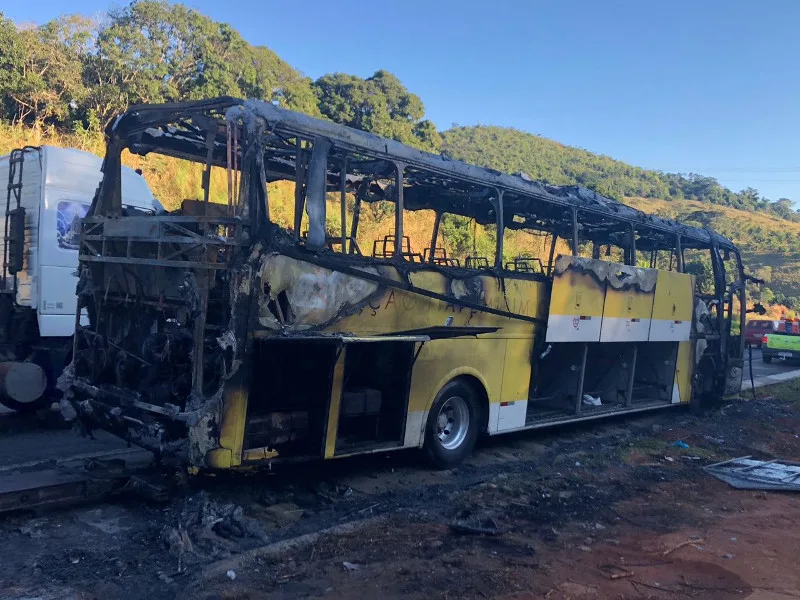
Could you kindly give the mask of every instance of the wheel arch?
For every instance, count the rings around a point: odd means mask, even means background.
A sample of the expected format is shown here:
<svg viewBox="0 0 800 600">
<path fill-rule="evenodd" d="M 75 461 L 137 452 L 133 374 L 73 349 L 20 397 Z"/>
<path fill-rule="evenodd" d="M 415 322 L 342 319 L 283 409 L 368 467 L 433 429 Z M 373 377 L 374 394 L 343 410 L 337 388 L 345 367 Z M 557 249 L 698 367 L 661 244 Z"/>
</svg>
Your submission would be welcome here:
<svg viewBox="0 0 800 600">
<path fill-rule="evenodd" d="M 489 399 L 488 384 L 484 375 L 474 368 L 466 367 L 461 367 L 451 371 L 441 378 L 430 394 L 426 402 L 425 408 L 419 420 L 419 429 L 412 434 L 416 437 L 414 445 L 422 446 L 424 442 L 425 428 L 429 413 L 439 393 L 446 385 L 455 380 L 461 380 L 470 385 L 477 395 L 482 411 L 479 431 L 483 432 L 487 429 L 489 413 Z"/>
</svg>

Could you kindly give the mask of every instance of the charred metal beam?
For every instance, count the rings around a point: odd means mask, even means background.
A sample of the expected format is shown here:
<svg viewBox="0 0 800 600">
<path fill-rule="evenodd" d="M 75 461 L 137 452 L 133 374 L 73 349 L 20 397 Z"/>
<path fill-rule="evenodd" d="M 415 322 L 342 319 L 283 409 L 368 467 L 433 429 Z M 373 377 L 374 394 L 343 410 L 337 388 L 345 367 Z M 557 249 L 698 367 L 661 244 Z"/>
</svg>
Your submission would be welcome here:
<svg viewBox="0 0 800 600">
<path fill-rule="evenodd" d="M 572 208 L 572 251 L 574 256 L 579 256 L 579 231 L 578 212 L 576 208 Z"/>
<path fill-rule="evenodd" d="M 402 256 L 403 252 L 403 238 L 404 234 L 403 230 L 404 202 L 404 174 L 405 164 L 396 161 L 395 166 L 396 171 L 395 188 L 396 203 L 395 208 L 395 241 L 394 256 Z"/>
<path fill-rule="evenodd" d="M 341 240 L 342 246 L 341 250 L 342 254 L 347 254 L 347 238 L 346 223 L 347 217 L 346 196 L 348 159 L 346 155 L 342 160 L 340 178 L 341 228 Z"/>
<path fill-rule="evenodd" d="M 504 201 L 503 196 L 505 192 L 501 189 L 497 189 L 496 192 L 497 196 L 495 201 L 496 213 L 496 224 L 497 230 L 496 237 L 495 260 L 495 268 L 502 268 L 503 262 L 504 240 Z"/>
<path fill-rule="evenodd" d="M 326 200 L 327 178 L 327 166 L 328 152 L 331 146 L 329 140 L 317 136 L 313 142 L 312 154 L 310 162 L 306 195 L 309 224 L 307 244 L 310 248 L 319 249 L 324 247 L 326 240 Z"/>
<path fill-rule="evenodd" d="M 299 241 L 301 236 L 302 216 L 305 200 L 305 189 L 306 174 L 305 153 L 302 146 L 302 139 L 298 136 L 296 141 L 295 170 L 295 199 L 294 222 L 294 236 L 296 241 Z"/>
</svg>

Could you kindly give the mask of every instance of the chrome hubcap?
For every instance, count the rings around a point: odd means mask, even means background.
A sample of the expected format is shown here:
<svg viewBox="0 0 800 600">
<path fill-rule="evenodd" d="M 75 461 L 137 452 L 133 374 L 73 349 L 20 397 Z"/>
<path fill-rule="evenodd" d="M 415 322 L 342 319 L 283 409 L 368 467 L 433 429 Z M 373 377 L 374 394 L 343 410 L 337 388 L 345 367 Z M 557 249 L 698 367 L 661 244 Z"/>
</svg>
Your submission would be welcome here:
<svg viewBox="0 0 800 600">
<path fill-rule="evenodd" d="M 437 430 L 437 437 L 442 447 L 448 450 L 452 450 L 460 446 L 466 436 L 469 425 L 469 411 L 467 403 L 463 398 L 455 396 L 447 399 L 441 407 L 437 416 L 436 426 Z"/>
</svg>

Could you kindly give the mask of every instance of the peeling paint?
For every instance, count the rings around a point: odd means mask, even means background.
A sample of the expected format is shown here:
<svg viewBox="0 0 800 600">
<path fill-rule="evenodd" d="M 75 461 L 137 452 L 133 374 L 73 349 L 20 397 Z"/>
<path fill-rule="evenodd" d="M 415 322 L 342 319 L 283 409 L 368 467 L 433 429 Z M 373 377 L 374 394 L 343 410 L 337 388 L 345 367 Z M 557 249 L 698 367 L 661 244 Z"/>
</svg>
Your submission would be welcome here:
<svg viewBox="0 0 800 600">
<path fill-rule="evenodd" d="M 264 292 L 259 299 L 258 322 L 268 329 L 284 329 L 290 326 L 293 330 L 302 331 L 319 327 L 329 323 L 335 318 L 349 313 L 366 303 L 380 288 L 376 283 L 275 253 L 270 253 L 262 256 L 259 272 Z M 358 267 L 364 272 L 378 275 L 379 271 L 373 267 Z"/>
<path fill-rule="evenodd" d="M 574 270 L 590 275 L 602 285 L 606 283 L 614 289 L 619 290 L 634 289 L 646 293 L 651 293 L 655 288 L 658 272 L 654 269 L 646 269 L 628 265 L 623 265 L 590 258 L 562 255 L 556 259 L 555 272 L 560 275 L 569 270 Z"/>
</svg>

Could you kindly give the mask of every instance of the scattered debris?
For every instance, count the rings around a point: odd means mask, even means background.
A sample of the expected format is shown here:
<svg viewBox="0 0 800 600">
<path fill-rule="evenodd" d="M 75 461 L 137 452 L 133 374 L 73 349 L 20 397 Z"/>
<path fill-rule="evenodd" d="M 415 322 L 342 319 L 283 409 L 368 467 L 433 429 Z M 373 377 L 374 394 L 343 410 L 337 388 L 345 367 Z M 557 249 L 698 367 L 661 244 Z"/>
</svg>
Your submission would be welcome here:
<svg viewBox="0 0 800 600">
<path fill-rule="evenodd" d="M 240 540 L 249 538 L 262 541 L 268 538 L 261 521 L 245 516 L 242 508 L 232 503 L 221 503 L 212 499 L 207 492 L 203 491 L 186 499 L 178 514 L 178 522 L 176 526 L 165 526 L 160 537 L 173 556 L 178 556 L 179 573 L 184 563 L 218 558 L 229 555 L 234 550 Z"/>
<path fill-rule="evenodd" d="M 236 579 L 236 575 L 235 571 L 231 570 L 228 570 L 226 573 L 227 577 L 232 581 Z"/>
<path fill-rule="evenodd" d="M 667 556 L 673 552 L 679 549 L 689 545 L 704 543 L 706 539 L 690 539 L 679 544 L 663 552 L 661 556 Z"/>
<path fill-rule="evenodd" d="M 767 461 L 753 460 L 748 456 L 708 465 L 705 470 L 717 478 L 737 489 L 764 490 L 800 491 L 800 463 L 789 462 L 778 459 Z"/>
<path fill-rule="evenodd" d="M 376 503 L 358 511 L 359 514 L 369 511 L 371 515 L 373 510 L 379 506 L 380 506 L 380 503 Z"/>
<path fill-rule="evenodd" d="M 457 533 L 479 535 L 502 535 L 508 531 L 504 528 L 500 528 L 492 518 L 480 520 L 476 519 L 470 520 L 462 520 L 453 522 L 449 524 L 450 529 Z"/>
<path fill-rule="evenodd" d="M 347 561 L 343 561 L 342 565 L 343 565 L 344 570 L 350 572 L 357 571 L 361 569 L 361 565 L 353 563 Z"/>
<path fill-rule="evenodd" d="M 687 449 L 691 447 L 690 446 L 684 442 L 680 440 L 677 440 L 671 444 L 671 446 L 676 447 L 683 449 Z"/>
<path fill-rule="evenodd" d="M 614 580 L 631 577 L 636 573 L 629 571 L 625 572 L 612 574 L 608 577 L 613 580 Z"/>
<path fill-rule="evenodd" d="M 593 397 L 588 394 L 584 394 L 583 399 L 583 404 L 589 406 L 601 406 L 602 404 L 600 397 Z"/>
</svg>

